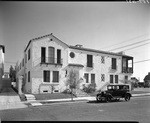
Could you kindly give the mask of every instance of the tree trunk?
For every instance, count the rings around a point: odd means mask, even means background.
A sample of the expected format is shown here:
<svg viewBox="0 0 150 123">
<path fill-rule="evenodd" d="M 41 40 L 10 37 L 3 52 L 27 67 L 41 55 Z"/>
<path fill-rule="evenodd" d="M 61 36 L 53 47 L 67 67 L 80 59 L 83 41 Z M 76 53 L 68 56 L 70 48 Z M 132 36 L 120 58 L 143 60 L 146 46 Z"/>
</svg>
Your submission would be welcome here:
<svg viewBox="0 0 150 123">
<path fill-rule="evenodd" d="M 73 89 L 71 87 L 71 101 L 73 101 Z"/>
</svg>

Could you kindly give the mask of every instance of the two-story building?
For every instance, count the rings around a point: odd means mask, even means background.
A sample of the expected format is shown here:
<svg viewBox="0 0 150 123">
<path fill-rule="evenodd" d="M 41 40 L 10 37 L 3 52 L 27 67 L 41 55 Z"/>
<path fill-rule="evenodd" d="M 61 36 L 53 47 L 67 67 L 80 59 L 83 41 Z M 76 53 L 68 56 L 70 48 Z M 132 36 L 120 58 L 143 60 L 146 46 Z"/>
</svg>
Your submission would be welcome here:
<svg viewBox="0 0 150 123">
<path fill-rule="evenodd" d="M 2 77 L 4 73 L 4 60 L 5 46 L 4 45 L 0 45 L 0 91 L 2 88 Z"/>
<path fill-rule="evenodd" d="M 119 84 L 123 81 L 129 79 L 133 72 L 133 57 L 126 55 L 122 53 L 117 53 L 109 52 L 98 50 L 93 49 L 85 48 L 81 45 L 71 46 L 63 42 L 56 37 L 52 34 L 47 35 L 30 40 L 24 51 L 22 59 L 18 62 L 16 66 L 17 70 L 17 79 L 21 74 L 23 77 L 23 88 L 25 92 L 32 93 L 51 93 L 51 91 L 56 92 L 61 92 L 67 88 L 65 84 L 68 75 L 70 70 L 73 69 L 76 73 L 76 80 L 83 80 L 80 85 L 85 84 L 96 83 L 96 89 L 98 89 L 105 85 L 106 83 Z"/>
</svg>

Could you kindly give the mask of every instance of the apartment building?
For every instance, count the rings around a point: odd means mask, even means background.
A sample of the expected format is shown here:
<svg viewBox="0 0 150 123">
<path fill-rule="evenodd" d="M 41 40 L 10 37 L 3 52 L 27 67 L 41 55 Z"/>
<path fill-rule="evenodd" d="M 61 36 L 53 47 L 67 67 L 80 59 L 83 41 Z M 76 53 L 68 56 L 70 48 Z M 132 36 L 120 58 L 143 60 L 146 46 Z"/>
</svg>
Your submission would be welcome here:
<svg viewBox="0 0 150 123">
<path fill-rule="evenodd" d="M 24 92 L 33 93 L 46 93 L 57 92 L 61 92 L 67 88 L 65 84 L 68 74 L 69 76 L 69 71 L 73 69 L 76 73 L 76 80 L 82 80 L 80 87 L 84 84 L 86 85 L 92 83 L 96 83 L 96 89 L 99 89 L 107 83 L 116 84 L 120 84 L 125 80 L 129 80 L 133 72 L 133 57 L 125 55 L 124 53 L 117 53 L 109 52 L 98 50 L 93 49 L 85 48 L 81 45 L 71 46 L 63 42 L 56 37 L 52 34 L 47 35 L 30 40 L 23 53 L 23 57 L 18 61 L 16 65 L 17 71 L 17 79 L 20 75 L 23 76 L 23 83 L 22 87 Z"/>
<path fill-rule="evenodd" d="M 2 77 L 4 73 L 4 60 L 5 46 L 4 45 L 0 45 L 0 91 L 2 88 Z"/>
</svg>

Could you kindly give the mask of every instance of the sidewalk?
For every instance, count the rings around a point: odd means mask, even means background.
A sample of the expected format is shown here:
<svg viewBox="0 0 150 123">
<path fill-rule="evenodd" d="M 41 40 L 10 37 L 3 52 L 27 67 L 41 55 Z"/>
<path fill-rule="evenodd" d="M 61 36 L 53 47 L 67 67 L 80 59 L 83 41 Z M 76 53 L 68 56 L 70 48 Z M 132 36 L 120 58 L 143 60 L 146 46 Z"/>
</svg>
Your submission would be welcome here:
<svg viewBox="0 0 150 123">
<path fill-rule="evenodd" d="M 28 101 L 23 102 L 26 104 L 31 104 L 32 106 L 36 106 L 43 105 L 47 103 L 52 103 L 67 102 L 71 102 L 71 98 L 66 98 L 68 99 L 57 99 L 43 100 Z M 92 97 L 79 97 L 73 98 L 73 101 L 92 101 L 96 100 L 96 97 L 94 96 L 90 96 Z M 133 97 L 146 96 L 150 96 L 150 93 L 142 93 L 140 94 L 132 94 L 132 99 Z"/>
<path fill-rule="evenodd" d="M 29 107 L 22 102 L 21 101 L 18 95 L 12 88 L 8 87 L 9 88 L 4 88 L 0 94 L 0 110 L 14 109 L 19 108 L 24 108 Z"/>
</svg>

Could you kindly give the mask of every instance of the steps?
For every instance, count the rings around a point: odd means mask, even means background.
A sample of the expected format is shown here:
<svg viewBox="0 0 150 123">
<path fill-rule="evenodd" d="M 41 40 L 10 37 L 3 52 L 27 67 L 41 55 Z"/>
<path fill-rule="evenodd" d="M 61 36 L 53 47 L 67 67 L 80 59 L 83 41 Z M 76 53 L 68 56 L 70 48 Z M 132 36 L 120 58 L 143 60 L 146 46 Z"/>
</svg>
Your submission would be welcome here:
<svg viewBox="0 0 150 123">
<path fill-rule="evenodd" d="M 28 102 L 29 101 L 35 101 L 36 99 L 34 95 L 30 94 L 25 94 L 25 96 Z"/>
</svg>

